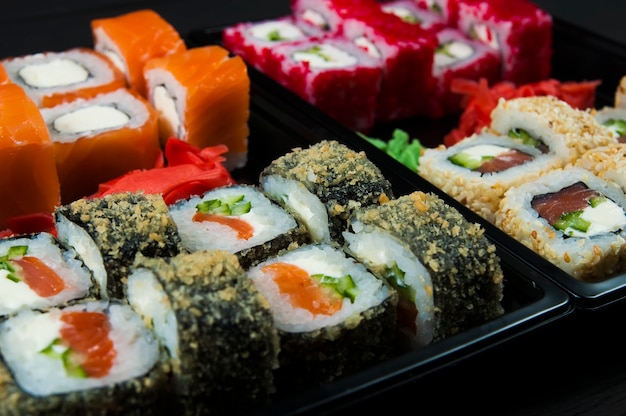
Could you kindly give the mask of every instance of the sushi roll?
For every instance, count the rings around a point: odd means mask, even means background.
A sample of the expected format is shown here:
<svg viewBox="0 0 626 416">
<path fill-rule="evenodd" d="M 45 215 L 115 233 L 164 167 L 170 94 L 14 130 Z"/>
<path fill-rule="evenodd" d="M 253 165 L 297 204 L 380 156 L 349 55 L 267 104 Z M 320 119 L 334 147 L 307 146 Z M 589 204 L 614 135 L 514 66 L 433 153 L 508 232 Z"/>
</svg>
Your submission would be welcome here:
<svg viewBox="0 0 626 416">
<path fill-rule="evenodd" d="M 566 168 L 555 170 L 525 184 L 509 189 L 504 197 L 496 218 L 496 225 L 504 231 L 575 278 L 582 281 L 601 281 L 626 270 L 626 197 L 621 189 L 613 183 L 602 180 L 586 169 L 571 166 Z"/>
<path fill-rule="evenodd" d="M 456 27 L 458 20 L 458 0 L 414 0 L 419 7 L 441 16 L 441 19 L 445 22 L 448 27 Z"/>
<path fill-rule="evenodd" d="M 293 17 L 297 25 L 302 28 L 305 32 L 311 36 L 322 36 L 328 34 L 335 34 L 341 32 L 344 18 L 349 15 L 362 8 L 369 9 L 378 7 L 375 0 L 290 0 L 290 6 Z"/>
<path fill-rule="evenodd" d="M 222 44 L 234 54 L 242 57 L 246 62 L 271 78 L 276 79 L 279 72 L 274 61 L 268 58 L 271 54 L 272 48 L 278 44 L 298 40 L 306 39 L 308 35 L 297 25 L 293 16 L 288 15 L 282 17 L 254 22 L 241 22 L 225 28 L 222 33 Z"/>
<path fill-rule="evenodd" d="M 609 130 L 612 136 L 616 138 L 618 142 L 622 143 L 626 142 L 626 106 L 624 107 L 604 107 L 600 109 L 591 109 L 590 111 L 594 116 L 598 122 Z"/>
<path fill-rule="evenodd" d="M 500 57 L 497 52 L 480 42 L 469 38 L 456 29 L 452 28 L 445 28 L 437 32 L 437 47 L 434 54 L 434 61 L 432 70 L 436 85 L 433 92 L 430 96 L 428 108 L 428 115 L 433 118 L 439 118 L 454 114 L 460 114 L 462 110 L 462 95 L 451 91 L 451 85 L 454 79 L 466 79 L 478 81 L 482 79 L 486 80 L 489 85 L 496 83 L 500 78 Z"/>
<path fill-rule="evenodd" d="M 419 6 L 416 0 L 394 0 L 392 1 L 386 1 L 381 3 L 381 8 L 383 12 L 392 14 L 399 17 L 405 22 L 420 26 L 421 28 L 429 30 L 435 33 L 448 26 L 442 15 L 430 9 Z"/>
<path fill-rule="evenodd" d="M 155 11 L 150 9 L 142 9 L 115 16 L 91 20 L 91 27 L 94 49 L 108 57 L 124 76 L 126 85 L 145 97 L 146 93 L 145 81 L 143 75 L 143 68 L 146 62 L 152 58 L 165 56 L 186 50 L 186 44 L 174 27 Z"/>
<path fill-rule="evenodd" d="M 539 176 L 552 169 L 563 167 L 563 161 L 552 154 L 543 153 L 534 146 L 517 142 L 505 136 L 495 135 L 482 131 L 449 147 L 442 146 L 426 149 L 420 159 L 418 174 L 493 224 L 495 213 L 498 209 L 501 199 L 508 188 L 523 183 Z"/>
<path fill-rule="evenodd" d="M 265 404 L 275 390 L 274 371 L 278 364 L 279 338 L 270 313 L 269 305 L 247 277 L 236 256 L 221 250 L 206 250 L 171 257 L 149 258 L 139 255 L 133 265 L 127 281 L 128 302 L 153 328 L 159 341 L 165 348 L 171 364 L 173 384 L 180 409 L 184 414 L 243 414 L 252 407 Z"/>
<path fill-rule="evenodd" d="M 46 415 L 53 414 L 75 415 L 94 414 L 105 415 L 128 414 L 153 414 L 165 401 L 169 391 L 167 367 L 160 360 L 158 345 L 152 333 L 137 314 L 126 304 L 91 301 L 46 311 L 25 310 L 0 323 L 0 386 L 0 414 L 10 414 Z"/>
<path fill-rule="evenodd" d="M 322 37 L 308 39 L 276 45 L 272 50 L 272 59 L 280 69 L 276 81 L 340 123 L 350 129 L 358 131 L 368 131 L 375 124 L 377 100 L 381 85 L 382 71 L 379 60 L 374 57 L 345 37 L 338 35 L 326 35 Z"/>
<path fill-rule="evenodd" d="M 595 147 L 613 144 L 617 142 L 616 138 L 603 126 L 596 119 L 590 112 L 574 108 L 564 101 L 552 96 L 534 96 L 509 99 L 501 99 L 491 113 L 490 131 L 496 134 L 508 136 L 518 141 L 533 144 L 544 152 L 553 153 L 563 160 L 564 164 L 572 163 L 586 151 Z"/>
<path fill-rule="evenodd" d="M 505 313 L 501 303 L 503 296 L 503 273 L 495 247 L 485 236 L 479 224 L 469 222 L 456 210 L 435 195 L 417 191 L 377 206 L 367 207 L 356 210 L 350 220 L 350 229 L 344 233 L 346 243 L 345 250 L 365 265 L 376 275 L 397 289 L 400 299 L 398 306 L 398 327 L 400 339 L 407 348 L 419 348 L 495 318 Z"/>
<path fill-rule="evenodd" d="M 248 277 L 268 301 L 274 324 L 279 331 L 280 339 L 279 367 L 277 371 L 277 383 L 281 391 L 325 383 L 354 372 L 388 357 L 393 347 L 397 292 L 370 273 L 364 266 L 348 256 L 340 249 L 324 244 L 302 246 L 269 259 L 248 270 Z"/>
<path fill-rule="evenodd" d="M 348 218 L 353 210 L 361 206 L 376 205 L 393 197 L 392 185 L 384 176 L 378 167 L 369 160 L 364 152 L 357 152 L 336 141 L 324 140 L 307 148 L 298 148 L 276 159 L 260 172 L 260 186 L 268 196 L 283 206 L 298 219 L 304 223 L 313 242 L 333 244 L 342 244 L 342 233 L 346 228 Z"/>
<path fill-rule="evenodd" d="M 282 250 L 301 245 L 309 242 L 309 234 L 305 226 L 286 210 L 268 197 L 257 186 L 247 185 L 234 185 L 214 189 L 202 195 L 179 201 L 169 207 L 171 216 L 177 227 L 183 246 L 189 251 L 220 249 L 236 255 L 245 269 Z"/>
<path fill-rule="evenodd" d="M 125 299 L 124 282 L 135 256 L 139 253 L 149 257 L 173 256 L 183 251 L 177 228 L 171 217 L 167 206 L 160 195 L 127 192 L 89 199 L 85 198 L 57 207 L 53 213 L 59 239 L 76 250 L 93 273 L 97 283 L 103 288 L 101 295 L 102 299 Z"/>
<path fill-rule="evenodd" d="M 54 147 L 55 158 L 61 189 L 61 203 L 66 204 L 83 197 L 94 194 L 98 189 L 99 185 L 135 169 L 147 169 L 154 166 L 161 151 L 159 139 L 157 114 L 145 99 L 134 91 L 123 88 L 87 99 L 79 99 L 40 110 L 47 125 Z"/>
<path fill-rule="evenodd" d="M 11 81 L 23 88 L 38 107 L 48 107 L 79 98 L 89 98 L 101 93 L 112 91 L 125 86 L 125 80 L 122 72 L 113 65 L 106 56 L 92 49 L 83 47 L 79 47 L 56 52 L 45 52 L 15 57 L 6 58 L 1 61 Z"/>
<path fill-rule="evenodd" d="M 456 0 L 458 11 L 458 18 L 456 27 L 466 35 L 479 40 L 490 46 L 500 54 L 502 63 L 501 72 L 502 79 L 520 85 L 545 79 L 549 77 L 551 71 L 552 53 L 552 16 L 530 1 L 526 0 Z"/>
<path fill-rule="evenodd" d="M 626 143 L 619 143 L 611 146 L 602 146 L 591 149 L 584 153 L 581 157 L 576 160 L 575 165 L 587 169 L 603 180 L 615 182 L 626 194 L 626 177 L 623 172 L 626 172 Z"/>
<path fill-rule="evenodd" d="M 220 46 L 212 45 L 201 47 L 191 48 L 185 51 L 163 57 L 149 59 L 144 66 L 144 74 L 147 98 L 154 108 L 158 111 L 161 143 L 163 147 L 170 137 L 175 137 L 199 148 L 225 144 L 228 148 L 225 165 L 230 170 L 245 166 L 247 160 L 249 125 L 250 82 L 246 65 L 241 56 L 229 56 L 229 51 Z"/>
<path fill-rule="evenodd" d="M 10 316 L 26 308 L 41 310 L 57 306 L 63 306 L 68 303 L 89 297 L 95 298 L 99 296 L 100 288 L 96 285 L 91 273 L 73 249 L 64 245 L 53 235 L 46 232 L 36 234 L 10 237 L 0 239 L 0 317 Z"/>
<path fill-rule="evenodd" d="M 34 102 L 19 85 L 12 83 L 0 86 L 0 164 L 1 168 L 0 189 L 4 200 L 9 202 L 0 204 L 0 229 L 6 229 L 11 218 L 30 214 L 51 213 L 60 202 L 60 188 L 52 142 L 45 122 L 38 108 Z"/>
</svg>

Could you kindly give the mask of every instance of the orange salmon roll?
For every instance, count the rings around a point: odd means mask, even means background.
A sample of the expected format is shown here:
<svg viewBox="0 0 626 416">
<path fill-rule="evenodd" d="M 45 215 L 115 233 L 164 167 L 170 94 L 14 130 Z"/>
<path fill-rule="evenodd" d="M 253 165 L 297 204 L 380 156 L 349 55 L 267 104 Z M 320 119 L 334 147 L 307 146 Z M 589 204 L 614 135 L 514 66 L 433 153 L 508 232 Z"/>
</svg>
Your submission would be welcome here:
<svg viewBox="0 0 626 416">
<path fill-rule="evenodd" d="M 87 100 L 78 100 L 41 110 L 53 144 L 61 190 L 61 201 L 65 204 L 96 192 L 99 184 L 115 178 L 134 169 L 145 169 L 153 167 L 160 151 L 157 114 L 142 96 L 130 89 L 122 88 Z"/>
<path fill-rule="evenodd" d="M 39 107 L 49 107 L 78 98 L 90 97 L 125 86 L 125 80 L 123 74 L 103 55 L 90 48 L 78 47 L 59 52 L 45 52 L 8 58 L 0 62 L 4 67 L 10 80 L 22 87 Z"/>
<path fill-rule="evenodd" d="M 60 202 L 60 188 L 56 168 L 52 144 L 48 130 L 39 110 L 33 101 L 20 86 L 12 83 L 0 85 L 0 191 L 3 202 L 0 206 L 0 229 L 7 228 L 7 219 L 17 216 L 42 213 L 51 213 Z"/>
<path fill-rule="evenodd" d="M 159 112 L 159 123 L 162 145 L 171 137 L 176 137 L 200 148 L 221 144 L 228 145 L 225 165 L 229 170 L 244 166 L 247 161 L 249 126 L 250 81 L 245 63 L 240 56 L 229 56 L 229 51 L 219 46 L 213 45 L 202 47 L 191 48 L 184 52 L 148 61 L 144 69 L 149 101 Z"/>
<path fill-rule="evenodd" d="M 113 17 L 92 20 L 91 25 L 95 49 L 107 55 L 126 76 L 127 85 L 145 96 L 145 84 L 143 76 L 143 67 L 146 61 L 152 58 L 164 56 L 186 50 L 184 41 L 174 27 L 153 10 L 144 9 Z"/>
</svg>

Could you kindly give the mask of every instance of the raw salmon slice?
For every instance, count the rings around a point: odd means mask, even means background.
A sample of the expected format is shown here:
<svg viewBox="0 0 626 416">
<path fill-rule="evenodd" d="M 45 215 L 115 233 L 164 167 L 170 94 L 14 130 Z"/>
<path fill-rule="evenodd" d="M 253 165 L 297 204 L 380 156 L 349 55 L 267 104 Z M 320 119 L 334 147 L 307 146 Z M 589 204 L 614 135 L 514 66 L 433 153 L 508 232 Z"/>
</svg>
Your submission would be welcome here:
<svg viewBox="0 0 626 416">
<path fill-rule="evenodd" d="M 30 256 L 23 257 L 10 260 L 19 267 L 20 271 L 18 275 L 34 292 L 41 297 L 51 297 L 61 292 L 65 287 L 65 282 L 54 270 L 49 267 L 38 258 Z"/>
</svg>

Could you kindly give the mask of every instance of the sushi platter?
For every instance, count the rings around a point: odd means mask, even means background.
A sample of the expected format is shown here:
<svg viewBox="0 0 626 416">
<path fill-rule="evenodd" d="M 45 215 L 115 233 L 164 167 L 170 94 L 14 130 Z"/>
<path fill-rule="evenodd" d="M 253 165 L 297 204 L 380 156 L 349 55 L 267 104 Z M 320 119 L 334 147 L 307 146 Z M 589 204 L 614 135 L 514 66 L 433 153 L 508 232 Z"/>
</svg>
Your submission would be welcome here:
<svg viewBox="0 0 626 416">
<path fill-rule="evenodd" d="M 95 155 L 58 179 L 69 183 L 78 171 L 91 181 L 85 188 L 62 187 L 51 219 L 54 231 L 22 236 L 5 234 L 0 240 L 5 289 L 23 277 L 27 249 L 51 245 L 79 269 L 81 295 L 69 294 L 58 303 L 36 300 L 32 309 L 0 304 L 0 414 L 61 412 L 65 414 L 171 414 L 317 415 L 362 410 L 425 393 L 446 402 L 448 385 L 473 410 L 506 414 L 516 411 L 516 388 L 523 397 L 533 390 L 526 381 L 530 373 L 545 390 L 549 376 L 566 378 L 578 368 L 560 351 L 579 341 L 582 349 L 594 344 L 594 334 L 609 343 L 614 342 L 611 314 L 626 311 L 626 272 L 598 281 L 582 281 L 541 256 L 358 133 L 364 125 L 370 137 L 389 137 L 399 128 L 433 149 L 458 123 L 458 100 L 437 110 L 437 118 L 406 102 L 397 120 L 390 111 L 374 122 L 375 102 L 340 120 L 321 110 L 252 64 L 229 52 L 222 36 L 242 20 L 203 26 L 197 16 L 186 21 L 184 30 L 160 32 L 180 49 L 171 60 L 158 56 L 138 72 L 133 92 L 115 92 L 124 81 L 113 67 L 115 80 L 96 96 L 117 102 L 120 94 L 144 115 L 153 107 L 186 101 L 193 108 L 197 90 L 212 90 L 216 98 L 228 91 L 238 96 L 209 115 L 193 114 L 192 124 L 205 117 L 216 129 L 202 130 L 186 143 L 174 136 L 194 133 L 179 121 L 142 127 L 141 164 L 120 167 L 119 178 L 105 177 Z M 626 47 L 552 16 L 552 77 L 559 80 L 600 81 L 596 90 L 596 107 L 613 105 L 616 89 L 626 72 Z M 281 309 L 277 275 L 266 272 L 273 266 L 317 264 L 342 275 L 343 279 L 310 270 L 306 277 L 341 299 L 350 319 L 331 317 L 329 326 L 305 330 L 290 321 L 294 308 Z M 0 58 L 11 72 L 19 72 L 19 56 L 49 50 L 70 51 L 78 62 L 98 42 L 103 54 L 116 48 L 114 31 L 105 16 L 132 16 L 145 2 L 103 13 L 78 10 L 72 24 L 82 25 L 56 47 L 25 40 L 22 46 L 0 44 Z M 212 249 L 229 240 L 196 230 L 197 216 L 212 217 L 216 209 L 265 217 L 278 238 L 226 254 Z M 137 364 L 127 370 L 135 376 L 106 375 L 93 376 L 85 358 L 75 358 L 64 324 L 72 321 L 75 329 L 110 332 L 115 344 L 104 355 L 137 341 L 122 357 Z M 422 289 L 410 282 L 411 271 L 404 270 L 397 282 L 390 271 L 380 272 L 361 248 L 372 230 L 389 232 L 393 239 L 373 242 L 380 253 L 438 250 Z M 325 196 L 337 212 L 350 212 L 351 229 L 329 208 L 328 236 L 315 234 L 317 229 L 288 205 L 294 178 Z M 45 385 L 13 363 L 29 360 L 28 351 L 33 351 L 46 369 L 52 357 L 71 380 Z M 153 170 L 172 168 L 146 180 L 162 196 L 122 191 L 147 172 L 161 147 L 171 166 L 158 162 Z M 48 125 L 70 106 L 54 102 L 68 97 L 40 96 L 36 86 L 33 91 Z M 327 171 L 341 178 L 339 167 L 348 169 L 349 183 L 331 191 L 309 178 L 315 175 L 322 184 Z M 458 268 L 466 267 L 461 276 L 475 281 L 449 291 L 440 287 L 446 278 L 453 280 Z M 16 348 L 31 326 L 38 325 L 43 335 L 27 348 Z M 171 92 L 171 103 L 163 104 L 163 87 L 174 88 L 173 76 L 180 78 L 187 93 Z M 231 125 L 242 125 L 229 137 L 230 148 L 204 139 L 229 133 Z M 166 173 L 190 166 L 192 159 L 197 181 Z M 226 70 L 236 74 L 223 89 L 210 81 Z M 178 5 L 159 4 L 161 15 L 182 18 Z M 385 250 L 399 236 L 428 241 L 426 246 L 404 243 Z M 194 63 L 210 55 L 218 63 L 203 71 Z M 404 331 L 407 298 L 417 316 Z M 87 23 L 104 27 L 94 39 L 87 37 Z M 169 309 L 166 314 L 149 304 L 166 297 Z M 351 90 L 354 109 L 363 101 L 362 91 Z M 413 208 L 430 213 L 427 219 L 412 219 Z M 465 409 L 462 403 L 447 403 L 441 410 Z M 460 253 L 469 259 L 467 265 L 449 260 Z M 493 380 L 484 381 L 471 373 L 483 371 Z M 111 104 L 131 114 L 131 104 Z M 581 341 L 575 333 L 580 330 L 593 334 Z M 484 389 L 506 394 L 493 400 Z M 523 79 L 530 67 L 509 75 Z M 535 65 L 531 71 L 547 72 L 546 65 Z M 44 328 L 44 317 L 60 330 Z M 536 374 L 546 368 L 563 374 Z M 597 362 L 610 367 L 608 354 Z M 301 166 L 307 166 L 306 180 L 300 178 Z M 49 210 L 53 194 L 40 207 Z M 35 383 L 22 388 L 16 379 Z M 441 299 L 434 309 L 432 291 Z M 116 324 L 102 325 L 101 315 Z M 34 110 L 32 103 L 26 103 L 24 112 Z M 277 283 L 263 283 L 269 274 Z M 49 178 L 48 188 L 60 187 Z M 484 65 L 494 63 L 487 53 Z M 297 0 L 290 4 L 316 4 Z"/>
</svg>

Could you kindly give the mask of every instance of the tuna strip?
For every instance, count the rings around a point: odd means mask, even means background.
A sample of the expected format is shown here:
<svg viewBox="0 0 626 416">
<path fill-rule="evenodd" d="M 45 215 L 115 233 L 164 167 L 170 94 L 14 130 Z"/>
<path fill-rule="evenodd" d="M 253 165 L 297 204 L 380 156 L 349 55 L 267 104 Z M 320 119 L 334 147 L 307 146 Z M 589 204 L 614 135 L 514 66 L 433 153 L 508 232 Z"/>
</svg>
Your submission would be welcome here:
<svg viewBox="0 0 626 416">
<path fill-rule="evenodd" d="M 590 189 L 582 182 L 579 182 L 564 188 L 557 192 L 540 195 L 533 198 L 531 205 L 539 214 L 543 218 L 553 225 L 560 219 L 562 215 L 572 212 L 583 210 L 590 205 L 589 200 L 593 197 L 598 195 L 597 191 Z"/>
<path fill-rule="evenodd" d="M 521 165 L 534 159 L 533 156 L 515 149 L 510 149 L 509 151 L 500 154 L 482 163 L 476 170 L 482 174 L 500 172 L 516 166 Z"/>
</svg>

